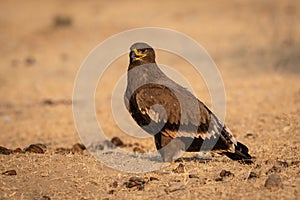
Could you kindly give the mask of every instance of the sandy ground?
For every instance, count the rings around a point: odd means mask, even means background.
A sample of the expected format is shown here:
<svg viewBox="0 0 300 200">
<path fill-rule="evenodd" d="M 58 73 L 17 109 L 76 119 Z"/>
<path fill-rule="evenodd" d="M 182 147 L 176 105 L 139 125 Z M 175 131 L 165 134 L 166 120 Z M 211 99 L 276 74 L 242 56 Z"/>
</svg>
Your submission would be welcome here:
<svg viewBox="0 0 300 200">
<path fill-rule="evenodd" d="M 13 153 L 9 155 L 0 154 L 0 199 L 202 199 L 300 199 L 300 127 L 299 123 L 300 105 L 300 54 L 300 27 L 296 25 L 300 14 L 300 4 L 293 0 L 283 1 L 213 1 L 188 1 L 165 1 L 157 3 L 150 1 L 39 1 L 0 1 L 0 8 L 0 95 L 0 145 L 10 149 L 25 148 L 32 144 L 40 143 L 46 145 L 47 151 L 41 154 L 26 152 Z M 226 122 L 239 140 L 248 146 L 252 155 L 256 157 L 254 165 L 245 165 L 214 154 L 210 155 L 211 160 L 193 159 L 187 155 L 181 161 L 154 172 L 137 174 L 123 172 L 109 168 L 94 158 L 88 151 L 78 148 L 69 149 L 76 143 L 81 143 L 74 125 L 72 110 L 72 93 L 77 71 L 89 52 L 98 44 L 110 36 L 125 30 L 145 26 L 155 26 L 173 29 L 191 36 L 207 50 L 218 66 L 224 82 L 227 98 Z M 146 152 L 154 151 L 154 145 L 151 139 L 144 140 L 134 139 L 123 134 L 114 121 L 110 109 L 110 95 L 115 82 L 126 70 L 128 63 L 127 54 L 114 62 L 105 79 L 101 80 L 103 87 L 97 89 L 96 100 L 97 116 L 109 138 L 117 136 L 127 145 L 126 149 L 131 150 L 136 146 Z M 158 55 L 158 62 L 174 67 L 189 80 L 197 96 L 210 106 L 209 95 L 203 82 L 185 63 L 160 51 Z M 265 181 L 273 174 L 279 175 L 281 181 L 276 180 L 271 184 Z M 183 169 L 175 170 L 180 164 L 184 165 Z M 15 170 L 16 175 L 12 172 L 4 173 L 8 170 Z M 221 170 L 231 171 L 226 173 Z"/>
</svg>

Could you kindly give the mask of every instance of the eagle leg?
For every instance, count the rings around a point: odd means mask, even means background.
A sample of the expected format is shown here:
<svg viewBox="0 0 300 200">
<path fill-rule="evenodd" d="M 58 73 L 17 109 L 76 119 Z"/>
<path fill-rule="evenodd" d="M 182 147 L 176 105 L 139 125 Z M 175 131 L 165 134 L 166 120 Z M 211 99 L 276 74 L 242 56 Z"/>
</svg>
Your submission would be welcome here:
<svg viewBox="0 0 300 200">
<path fill-rule="evenodd" d="M 160 154 L 164 162 L 170 162 L 174 161 L 179 158 L 184 151 L 185 147 L 185 143 L 181 140 L 178 138 L 174 138 L 166 136 L 161 133 L 157 133 L 155 136 L 155 141 L 156 147 Z"/>
</svg>

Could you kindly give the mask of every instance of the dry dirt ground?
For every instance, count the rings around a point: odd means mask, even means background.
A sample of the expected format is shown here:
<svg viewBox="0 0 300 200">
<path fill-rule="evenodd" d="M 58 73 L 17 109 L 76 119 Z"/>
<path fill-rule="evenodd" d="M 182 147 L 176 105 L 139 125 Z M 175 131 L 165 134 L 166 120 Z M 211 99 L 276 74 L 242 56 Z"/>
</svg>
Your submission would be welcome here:
<svg viewBox="0 0 300 200">
<path fill-rule="evenodd" d="M 300 66 L 300 27 L 298 23 L 300 16 L 300 3 L 294 0 L 280 1 L 171 1 L 167 0 L 156 3 L 152 1 L 29 1 L 2 0 L 0 4 L 0 69 L 0 146 L 10 149 L 21 148 L 16 152 L 7 155 L 3 148 L 0 155 L 0 199 L 172 199 L 300 199 L 300 116 Z M 87 150 L 82 150 L 78 145 L 71 149 L 74 144 L 81 142 L 76 131 L 72 113 L 72 93 L 77 71 L 89 52 L 98 44 L 113 34 L 129 29 L 150 26 L 169 28 L 182 32 L 192 37 L 207 50 L 218 66 L 224 82 L 227 97 L 226 122 L 239 140 L 248 146 L 252 155 L 256 157 L 253 165 L 247 165 L 232 161 L 222 156 L 211 154 L 209 160 L 198 159 L 187 156 L 180 161 L 154 172 L 135 174 L 111 169 L 95 159 Z M 116 80 L 127 71 L 128 60 L 126 54 L 114 62 L 106 77 L 102 80 L 102 87 L 97 89 L 95 104 L 98 118 L 108 138 L 117 136 L 126 144 L 129 151 L 138 146 L 140 151 L 150 152 L 155 148 L 152 140 L 141 140 L 126 136 L 118 127 L 112 117 L 110 107 L 110 94 Z M 209 95 L 203 81 L 183 62 L 162 52 L 158 56 L 158 62 L 174 67 L 189 80 L 197 96 L 210 106 Z M 277 174 L 281 180 L 266 181 L 272 174 Z M 38 142 L 43 146 L 33 146 L 24 153 L 23 149 Z"/>
</svg>

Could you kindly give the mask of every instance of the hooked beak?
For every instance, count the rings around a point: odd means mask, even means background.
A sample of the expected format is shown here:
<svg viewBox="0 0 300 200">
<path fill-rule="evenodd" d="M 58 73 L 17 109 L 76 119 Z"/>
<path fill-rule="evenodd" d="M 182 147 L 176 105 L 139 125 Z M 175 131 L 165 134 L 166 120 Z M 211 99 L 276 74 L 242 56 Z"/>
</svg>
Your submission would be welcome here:
<svg viewBox="0 0 300 200">
<path fill-rule="evenodd" d="M 134 60 L 142 60 L 140 59 L 144 57 L 148 54 L 144 53 L 146 54 L 140 53 L 139 53 L 137 49 L 132 49 L 134 50 L 130 53 L 130 57 Z"/>
</svg>

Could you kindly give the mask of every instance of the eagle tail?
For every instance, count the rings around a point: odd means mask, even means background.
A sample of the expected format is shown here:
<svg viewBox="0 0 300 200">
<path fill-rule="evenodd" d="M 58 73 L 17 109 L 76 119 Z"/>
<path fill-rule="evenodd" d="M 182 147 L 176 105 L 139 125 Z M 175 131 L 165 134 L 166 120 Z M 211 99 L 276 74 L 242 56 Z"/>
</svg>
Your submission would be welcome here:
<svg viewBox="0 0 300 200">
<path fill-rule="evenodd" d="M 238 141 L 236 146 L 235 144 L 235 152 L 222 152 L 224 153 L 221 153 L 225 155 L 233 160 L 247 160 L 252 158 L 252 157 L 248 152 L 248 148 L 243 144 L 239 142 Z"/>
</svg>

